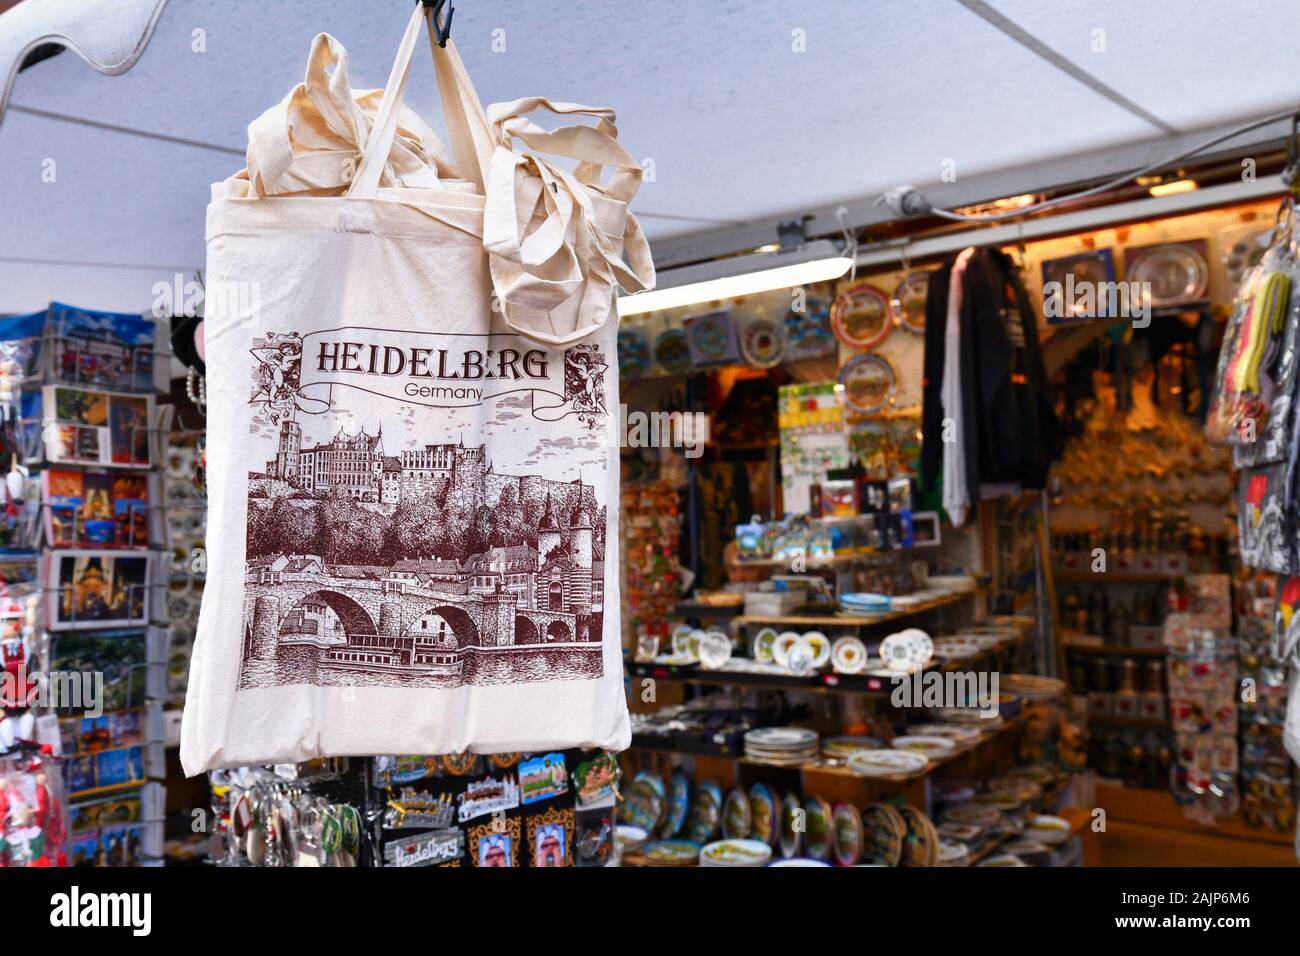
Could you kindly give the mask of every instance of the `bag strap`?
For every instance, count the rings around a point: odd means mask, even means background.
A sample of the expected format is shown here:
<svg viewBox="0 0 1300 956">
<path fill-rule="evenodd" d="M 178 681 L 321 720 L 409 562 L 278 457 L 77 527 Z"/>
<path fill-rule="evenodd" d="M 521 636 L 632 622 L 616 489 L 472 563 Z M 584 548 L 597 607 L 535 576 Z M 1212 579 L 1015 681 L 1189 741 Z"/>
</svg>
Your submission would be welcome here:
<svg viewBox="0 0 1300 956">
<path fill-rule="evenodd" d="M 402 39 L 385 87 L 382 101 L 364 146 L 362 158 L 346 195 L 350 198 L 373 199 L 393 144 L 415 45 L 423 24 L 428 24 L 430 45 L 448 134 L 460 177 L 474 183 L 483 191 L 491 148 L 486 116 L 455 48 L 449 39 L 445 48 L 439 47 L 434 38 L 433 11 L 417 3 Z"/>
</svg>

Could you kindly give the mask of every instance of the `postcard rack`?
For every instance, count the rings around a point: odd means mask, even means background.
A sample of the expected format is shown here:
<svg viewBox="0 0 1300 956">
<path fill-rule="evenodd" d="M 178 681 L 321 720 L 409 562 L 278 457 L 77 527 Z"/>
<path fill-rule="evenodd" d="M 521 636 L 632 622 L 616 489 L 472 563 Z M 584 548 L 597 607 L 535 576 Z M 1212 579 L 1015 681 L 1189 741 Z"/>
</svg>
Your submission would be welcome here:
<svg viewBox="0 0 1300 956">
<path fill-rule="evenodd" d="M 87 310 L 52 302 L 43 312 L 0 319 L 0 455 L 7 469 L 22 476 L 7 482 L 0 548 L 6 549 L 0 575 L 40 600 L 29 616 L 34 632 L 28 671 L 46 674 L 48 687 L 64 689 L 35 702 L 38 742 L 52 749 L 65 816 L 54 859 L 75 866 L 161 866 L 163 853 L 166 663 L 169 640 L 170 551 L 160 472 L 172 409 L 156 401 L 170 386 L 169 322 L 145 316 Z"/>
</svg>

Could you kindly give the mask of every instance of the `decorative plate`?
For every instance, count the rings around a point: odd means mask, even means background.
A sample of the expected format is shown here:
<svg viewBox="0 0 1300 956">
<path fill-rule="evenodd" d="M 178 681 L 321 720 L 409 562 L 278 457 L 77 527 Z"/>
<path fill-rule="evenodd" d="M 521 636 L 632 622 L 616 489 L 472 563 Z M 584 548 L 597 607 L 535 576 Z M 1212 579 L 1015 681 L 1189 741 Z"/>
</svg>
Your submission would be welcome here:
<svg viewBox="0 0 1300 956">
<path fill-rule="evenodd" d="M 619 331 L 617 338 L 617 353 L 620 376 L 629 380 L 641 377 L 649 367 L 651 360 L 650 346 L 641 332 L 631 329 L 624 329 Z"/>
<path fill-rule="evenodd" d="M 1069 822 L 1062 818 L 1049 815 L 1030 816 L 1026 823 L 1026 828 L 1023 833 L 1024 837 L 1035 840 L 1045 844 L 1056 844 L 1064 842 L 1070 838 L 1071 830 Z"/>
<path fill-rule="evenodd" d="M 750 838 L 772 845 L 776 842 L 779 830 L 775 800 L 768 786 L 760 782 L 755 784 L 751 789 L 749 795 L 751 822 Z"/>
<path fill-rule="evenodd" d="M 791 673 L 796 676 L 807 676 L 815 669 L 816 653 L 811 643 L 805 638 L 801 636 L 790 648 L 787 657 L 786 666 Z"/>
<path fill-rule="evenodd" d="M 1158 246 L 1149 250 L 1126 250 L 1126 261 L 1130 252 L 1136 261 L 1126 269 L 1127 278 L 1130 282 L 1147 283 L 1150 290 L 1150 305 L 1156 308 L 1166 308 L 1204 300 L 1208 289 L 1209 268 L 1202 253 L 1191 245 L 1176 243 Z"/>
<path fill-rule="evenodd" d="M 777 860 L 769 864 L 769 867 L 827 867 L 831 865 L 827 862 L 806 858 L 791 858 L 785 859 Z"/>
<path fill-rule="evenodd" d="M 864 643 L 856 637 L 847 636 L 836 639 L 831 650 L 831 660 L 833 668 L 836 672 L 843 674 L 856 674 L 861 672 L 865 667 L 868 656 Z"/>
<path fill-rule="evenodd" d="M 831 654 L 831 642 L 826 635 L 818 631 L 810 631 L 803 634 L 803 640 L 809 644 L 813 652 L 813 659 L 812 664 L 815 669 L 821 667 L 829 662 Z"/>
<path fill-rule="evenodd" d="M 786 727 L 767 727 L 750 730 L 744 736 L 744 741 L 747 746 L 754 746 L 785 750 L 795 750 L 804 748 L 817 742 L 818 736 L 817 732 L 808 728 Z"/>
<path fill-rule="evenodd" d="M 699 656 L 701 665 L 707 669 L 716 670 L 724 666 L 731 656 L 732 650 L 732 643 L 728 636 L 719 631 L 708 631 L 699 642 Z"/>
<path fill-rule="evenodd" d="M 787 792 L 782 799 L 778 844 L 781 855 L 785 858 L 793 858 L 798 854 L 801 840 L 801 835 L 797 827 L 798 818 L 801 808 L 798 798 L 793 793 Z"/>
<path fill-rule="evenodd" d="M 758 318 L 750 320 L 741 326 L 739 334 L 740 348 L 743 357 L 750 365 L 760 368 L 770 368 L 780 364 L 785 354 L 786 340 L 786 331 L 783 323 L 764 318 Z"/>
<path fill-rule="evenodd" d="M 835 353 L 837 348 L 836 339 L 830 329 L 830 303 L 824 298 L 808 296 L 805 301 L 806 308 L 803 312 L 789 311 L 784 320 L 786 338 L 785 361 L 800 361 L 824 357 Z"/>
<path fill-rule="evenodd" d="M 737 788 L 730 791 L 727 795 L 723 805 L 722 820 L 722 833 L 728 840 L 747 839 L 752 829 L 752 814 L 749 800 L 744 791 Z"/>
<path fill-rule="evenodd" d="M 911 774 L 925 769 L 929 762 L 924 754 L 914 752 L 889 749 L 862 751 L 849 756 L 847 763 L 850 769 L 857 773 L 868 776 L 887 776 Z"/>
<path fill-rule="evenodd" d="M 665 865 L 689 865 L 697 862 L 701 851 L 700 844 L 686 840 L 665 840 L 650 843 L 644 847 L 643 855 L 650 860 Z"/>
<path fill-rule="evenodd" d="M 637 853 L 642 849 L 649 839 L 649 834 L 647 830 L 641 827 L 627 824 L 620 824 L 615 827 L 614 839 L 622 853 Z"/>
<path fill-rule="evenodd" d="M 739 359 L 735 329 L 729 309 L 685 318 L 684 324 L 689 351 L 693 366 L 702 367 L 736 364 Z"/>
<path fill-rule="evenodd" d="M 896 287 L 893 300 L 891 304 L 896 321 L 907 331 L 917 334 L 924 334 L 926 322 L 925 304 L 928 292 L 930 272 L 910 272 Z"/>
<path fill-rule="evenodd" d="M 996 825 L 1001 818 L 997 810 L 987 807 L 971 804 L 966 804 L 948 808 L 943 814 L 943 821 L 986 828 Z"/>
<path fill-rule="evenodd" d="M 927 664 L 933 656 L 934 647 L 933 642 L 928 633 L 918 628 L 907 628 L 900 632 L 901 636 L 912 641 L 913 645 L 917 648 L 917 655 L 921 664 Z"/>
<path fill-rule="evenodd" d="M 925 814 L 912 806 L 905 806 L 901 811 L 901 815 L 906 824 L 907 833 L 903 849 L 903 865 L 929 867 L 937 864 L 939 855 L 939 838 L 933 824 Z"/>
<path fill-rule="evenodd" d="M 850 349 L 865 351 L 875 348 L 889 335 L 893 327 L 892 311 L 888 297 L 873 284 L 862 282 L 850 286 L 838 295 L 831 309 L 831 328 L 837 338 Z"/>
<path fill-rule="evenodd" d="M 863 824 L 857 808 L 846 802 L 839 802 L 834 807 L 832 816 L 833 852 L 836 862 L 842 866 L 853 866 L 861 859 L 863 851 Z"/>
<path fill-rule="evenodd" d="M 831 806 L 822 798 L 811 795 L 804 804 L 805 818 L 805 846 L 807 855 L 811 858 L 825 861 L 830 856 L 833 828 L 832 818 L 833 814 Z"/>
<path fill-rule="evenodd" d="M 706 779 L 697 789 L 687 822 L 686 835 L 694 842 L 705 843 L 712 839 L 718 831 L 722 805 L 722 796 L 718 782 Z"/>
<path fill-rule="evenodd" d="M 774 663 L 774 644 L 779 634 L 774 628 L 764 627 L 755 634 L 751 650 L 751 654 L 754 660 L 763 663 Z"/>
<path fill-rule="evenodd" d="M 863 414 L 876 414 L 895 401 L 898 387 L 898 374 L 892 362 L 884 356 L 873 354 L 855 355 L 846 362 L 839 372 L 837 394 L 850 410 Z"/>
<path fill-rule="evenodd" d="M 689 809 L 689 783 L 683 774 L 675 773 L 671 776 L 668 787 L 666 811 L 657 831 L 662 839 L 682 832 Z"/>
<path fill-rule="evenodd" d="M 772 645 L 772 661 L 783 667 L 788 667 L 790 650 L 799 642 L 801 636 L 798 632 L 788 631 L 782 633 L 775 638 Z"/>
<path fill-rule="evenodd" d="M 846 759 L 860 751 L 881 749 L 883 745 L 879 739 L 867 736 L 837 736 L 825 739 L 822 745 L 822 751 L 825 756 L 835 759 Z"/>
<path fill-rule="evenodd" d="M 654 341 L 654 355 L 657 363 L 669 374 L 683 374 L 691 370 L 691 355 L 684 330 L 680 328 L 670 328 L 659 334 Z"/>
<path fill-rule="evenodd" d="M 636 776 L 628 790 L 627 798 L 622 805 L 620 816 L 623 822 L 645 829 L 647 833 L 653 832 L 664 812 L 665 794 L 662 778 L 641 771 Z"/>
<path fill-rule="evenodd" d="M 704 846 L 700 853 L 700 865 L 709 866 L 736 867 L 762 867 L 771 859 L 771 848 L 762 842 L 748 839 L 724 839 Z"/>
<path fill-rule="evenodd" d="M 928 659 L 924 654 L 924 647 L 910 635 L 904 632 L 888 635 L 880 644 L 879 652 L 887 667 L 894 671 L 912 672 L 923 667 Z"/>
<path fill-rule="evenodd" d="M 874 803 L 867 806 L 862 812 L 863 839 L 864 849 L 868 856 L 877 857 L 888 866 L 896 866 L 901 862 L 907 831 L 906 822 L 896 809 L 885 803 Z"/>
<path fill-rule="evenodd" d="M 976 741 L 982 736 L 980 730 L 970 727 L 939 723 L 923 723 L 907 727 L 910 734 L 934 737 L 942 737 L 964 743 Z"/>
</svg>

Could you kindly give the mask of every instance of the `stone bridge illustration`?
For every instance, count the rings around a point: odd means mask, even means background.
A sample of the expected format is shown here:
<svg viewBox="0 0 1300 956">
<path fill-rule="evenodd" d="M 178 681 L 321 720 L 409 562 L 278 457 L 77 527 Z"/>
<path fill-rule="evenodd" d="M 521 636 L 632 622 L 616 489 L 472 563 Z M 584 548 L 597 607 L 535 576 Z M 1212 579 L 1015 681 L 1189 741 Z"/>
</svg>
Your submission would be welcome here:
<svg viewBox="0 0 1300 956">
<path fill-rule="evenodd" d="M 242 686 L 262 686 L 268 683 L 349 683 L 360 674 L 369 678 L 363 683 L 437 685 L 591 676 L 600 675 L 600 623 L 561 611 L 526 606 L 517 592 L 500 589 L 464 589 L 451 580 L 447 589 L 379 569 L 311 564 L 299 569 L 250 568 L 245 578 Z M 463 672 L 467 660 L 492 658 L 497 666 L 479 669 L 487 678 Z"/>
</svg>

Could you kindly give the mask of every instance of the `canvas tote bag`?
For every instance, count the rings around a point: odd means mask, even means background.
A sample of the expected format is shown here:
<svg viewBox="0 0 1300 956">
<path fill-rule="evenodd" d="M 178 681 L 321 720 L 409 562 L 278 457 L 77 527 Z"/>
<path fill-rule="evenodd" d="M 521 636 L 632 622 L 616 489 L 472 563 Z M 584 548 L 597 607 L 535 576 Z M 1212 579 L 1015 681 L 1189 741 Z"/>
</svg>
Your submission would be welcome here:
<svg viewBox="0 0 1300 956">
<path fill-rule="evenodd" d="M 428 13 L 416 7 L 384 91 L 351 91 L 345 49 L 324 33 L 313 42 L 305 82 L 251 124 L 247 168 L 214 188 L 207 219 L 208 573 L 182 726 L 181 760 L 187 775 L 222 766 L 297 761 L 328 755 L 531 751 L 576 746 L 622 749 L 630 743 L 619 639 L 617 286 L 638 290 L 654 284 L 647 242 L 626 206 L 640 182 L 640 165 L 617 143 L 613 112 L 532 98 L 482 109 L 453 45 L 431 46 L 451 150 L 402 101 L 408 68 Z M 525 118 L 537 108 L 590 120 L 550 131 Z"/>
</svg>

